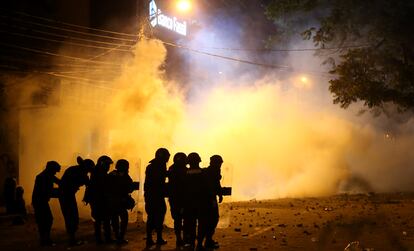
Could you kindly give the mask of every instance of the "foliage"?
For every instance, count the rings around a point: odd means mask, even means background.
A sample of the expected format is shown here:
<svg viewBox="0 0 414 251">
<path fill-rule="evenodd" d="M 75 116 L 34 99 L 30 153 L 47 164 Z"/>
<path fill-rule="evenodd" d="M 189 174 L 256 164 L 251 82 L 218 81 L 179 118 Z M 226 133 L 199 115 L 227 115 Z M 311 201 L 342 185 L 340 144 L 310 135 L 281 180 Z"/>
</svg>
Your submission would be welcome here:
<svg viewBox="0 0 414 251">
<path fill-rule="evenodd" d="M 411 18 L 414 14 L 414 1 L 398 0 L 394 1 L 384 0 L 369 0 L 365 1 L 355 0 L 269 0 L 266 10 L 266 15 L 277 23 L 280 31 L 283 35 L 289 34 L 286 30 L 297 32 L 301 31 L 302 38 L 312 40 L 317 48 L 337 48 L 334 55 L 319 51 L 318 55 L 324 57 L 326 63 L 330 63 L 332 76 L 329 89 L 334 94 L 334 103 L 340 104 L 344 108 L 355 102 L 362 101 L 370 108 L 380 108 L 389 103 L 394 104 L 402 110 L 414 110 L 414 26 Z"/>
</svg>

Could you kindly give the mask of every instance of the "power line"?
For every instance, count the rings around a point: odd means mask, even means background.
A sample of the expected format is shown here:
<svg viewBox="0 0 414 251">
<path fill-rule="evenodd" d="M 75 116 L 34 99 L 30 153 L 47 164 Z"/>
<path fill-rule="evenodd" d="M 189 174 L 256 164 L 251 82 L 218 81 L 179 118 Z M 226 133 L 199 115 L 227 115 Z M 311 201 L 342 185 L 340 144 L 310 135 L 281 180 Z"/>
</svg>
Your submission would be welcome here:
<svg viewBox="0 0 414 251">
<path fill-rule="evenodd" d="M 173 43 L 161 41 L 163 44 L 174 47 L 187 50 L 193 52 L 200 54 L 216 57 L 229 60 L 245 63 L 250 64 L 273 68 L 287 69 L 291 68 L 288 66 L 277 65 L 273 65 L 262 63 L 258 63 L 246 60 L 240 59 L 235 58 L 226 56 L 219 55 L 195 49 L 181 45 Z"/>
<path fill-rule="evenodd" d="M 50 67 L 57 68 L 70 68 L 79 69 L 79 68 L 86 71 L 91 71 L 89 70 L 96 71 L 100 70 L 103 71 L 114 71 L 118 72 L 121 65 L 118 66 L 120 67 L 113 66 L 99 65 L 92 65 L 88 63 L 76 63 L 74 62 L 70 64 L 55 63 L 49 64 L 51 63 L 44 64 L 46 63 L 41 63 L 37 62 L 34 64 L 33 60 L 27 60 L 20 58 L 18 58 L 0 54 L 0 62 L 6 62 L 21 63 L 26 64 L 26 66 L 32 66 L 50 68 Z"/>
<path fill-rule="evenodd" d="M 77 37 L 49 32 L 20 26 L 15 25 L 11 25 L 3 23 L 0 23 L 0 25 L 5 25 L 5 26 L 13 28 L 22 30 L 26 32 L 31 32 L 38 33 L 49 36 L 54 37 L 56 37 L 64 39 L 69 39 L 82 41 L 92 43 L 100 44 L 104 45 L 119 46 L 130 47 L 130 49 L 133 45 L 132 43 L 131 45 L 125 44 L 115 43 L 90 39 Z"/>
<path fill-rule="evenodd" d="M 295 71 L 292 67 L 286 66 L 269 64 L 257 62 L 241 59 L 220 55 L 210 53 L 194 49 L 180 45 L 172 43 L 166 42 L 161 41 L 163 44 L 177 48 L 188 50 L 188 51 L 200 54 L 219 58 L 232 61 L 253 65 L 258 66 L 277 69 L 281 70 L 294 72 Z M 113 64 L 108 62 L 96 61 L 92 59 L 87 59 L 54 53 L 39 50 L 20 46 L 12 45 L 5 44 L 0 42 L 1 45 L 10 46 L 8 47 L 16 48 L 29 51 L 48 55 L 57 56 L 85 62 L 91 62 L 99 64 L 104 64 L 116 66 L 120 66 L 121 65 Z M 310 74 L 325 75 L 331 75 L 330 73 L 324 72 L 315 72 L 305 71 Z"/>
<path fill-rule="evenodd" d="M 174 47 L 187 50 L 196 53 L 200 54 L 219 58 L 238 62 L 253 65 L 277 69 L 282 70 L 282 69 L 287 70 L 293 71 L 292 67 L 286 66 L 276 65 L 251 61 L 242 59 L 225 56 L 203 51 L 189 47 L 173 43 L 167 42 L 162 42 L 163 44 Z M 102 64 L 109 64 L 111 63 L 106 63 L 99 61 L 93 61 L 93 59 L 100 56 L 108 53 L 113 50 L 122 50 L 118 48 L 99 47 L 91 46 L 87 45 L 91 47 L 102 49 L 107 49 L 108 51 L 91 58 L 92 59 L 87 59 L 69 56 L 53 53 L 38 50 L 27 48 L 19 47 L 22 49 L 29 50 L 33 52 L 41 53 L 49 55 L 58 56 L 86 62 L 90 61 L 95 62 Z M 46 24 L 46 27 L 54 29 L 60 29 L 62 28 L 57 28 Z M 97 34 L 93 34 L 81 32 L 79 34 L 93 35 Z M 62 29 L 66 31 L 79 32 L 73 30 L 67 29 Z M 239 49 L 225 48 L 220 49 L 235 50 Z M 325 72 L 318 72 L 318 74 L 330 74 Z M 88 46 L 82 44 L 76 43 L 76 45 L 82 46 Z M 306 50 L 316 50 L 314 49 L 306 49 L 299 49 L 303 51 Z M 46 38 L 35 37 L 42 40 Z M 98 36 L 103 37 L 109 38 L 108 36 Z M 116 39 L 118 38 L 109 37 L 112 39 Z M 37 24 L 33 22 L 29 22 L 29 23 Z M 288 51 L 286 50 L 278 50 L 281 51 Z M 27 21 L 21 20 L 25 23 Z M 24 36 L 30 36 L 29 34 Z M 133 40 L 127 40 L 130 41 L 135 41 Z M 57 40 L 52 40 L 55 42 Z M 17 47 L 16 45 L 12 47 Z"/>
<path fill-rule="evenodd" d="M 264 49 L 259 48 L 255 49 L 251 48 L 244 48 L 214 47 L 201 47 L 204 49 L 218 50 L 237 51 L 242 51 L 271 52 L 297 52 L 314 51 L 333 50 L 348 49 L 357 48 L 361 48 L 372 47 L 372 45 L 368 44 L 362 44 L 360 45 L 349 45 L 334 47 L 314 48 L 309 48 L 289 49 L 270 49 L 262 48 Z"/>
<path fill-rule="evenodd" d="M 286 66 L 269 64 L 265 63 L 255 62 L 247 60 L 230 57 L 211 53 L 194 49 L 173 43 L 160 41 L 163 44 L 177 48 L 188 50 L 188 51 L 200 54 L 219 58 L 232 61 L 248 64 L 252 65 L 265 67 L 288 71 L 294 71 L 292 67 Z M 39 50 L 30 48 L 13 45 L 4 44 L 0 42 L 0 44 L 11 47 L 38 53 L 49 55 L 62 57 L 85 62 L 91 62 L 99 64 L 105 64 L 119 66 L 121 65 L 112 64 L 112 63 L 93 60 L 95 58 L 87 59 L 54 53 Z M 330 73 L 324 72 L 312 72 L 306 71 L 312 74 L 318 74 L 331 75 Z M 96 55 L 99 56 L 101 55 Z"/>
<path fill-rule="evenodd" d="M 248 64 L 258 66 L 277 69 L 282 71 L 286 71 L 295 72 L 295 71 L 292 67 L 288 66 L 270 64 L 257 62 L 241 59 L 215 54 L 207 52 L 194 49 L 180 45 L 168 42 L 164 42 L 162 41 L 160 42 L 166 45 L 178 48 L 188 50 L 188 51 L 200 54 L 219 58 L 232 61 Z M 308 74 L 321 76 L 322 75 L 326 76 L 331 75 L 333 75 L 328 72 L 318 72 L 306 71 Z"/>
<path fill-rule="evenodd" d="M 84 35 L 89 36 L 102 38 L 114 40 L 129 42 L 136 42 L 136 39 L 132 39 L 118 38 L 110 36 L 104 35 L 99 35 L 97 34 L 80 31 L 75 30 L 51 25 L 43 24 L 36 22 L 29 21 L 22 19 L 14 17 L 9 17 L 1 15 L 0 16 L 4 18 L 4 17 L 12 19 L 17 20 L 24 23 L 47 28 L 51 29 L 75 33 Z"/>
<path fill-rule="evenodd" d="M 137 36 L 136 34 L 132 34 L 119 32 L 107 30 L 100 29 L 88 27 L 80 25 L 73 24 L 56 20 L 38 16 L 28 14 L 23 12 L 19 12 L 13 11 L 14 14 L 16 14 L 33 18 L 41 20 L 55 23 L 68 26 L 85 29 L 90 30 L 107 33 L 132 37 L 136 38 Z M 4 10 L 5 9 L 0 9 L 0 10 Z"/>
<path fill-rule="evenodd" d="M 42 73 L 58 77 L 62 77 L 70 79 L 81 80 L 89 82 L 104 83 L 108 83 L 106 84 L 112 83 L 111 81 L 95 79 L 72 76 L 65 74 L 61 74 L 53 72 L 39 72 Z M 99 86 L 107 89 L 114 89 L 114 88 Z M 94 86 L 98 86 L 99 85 L 92 85 Z"/>
<path fill-rule="evenodd" d="M 19 26 L 15 25 L 11 25 L 3 23 L 0 23 L 2 25 L 26 31 L 43 34 L 54 37 L 60 37 L 58 38 L 77 40 L 82 41 L 95 43 L 99 44 L 110 45 L 120 46 L 131 47 L 136 43 L 130 44 L 132 45 L 116 43 L 90 39 L 83 38 L 60 34 L 44 31 L 36 29 Z"/>
<path fill-rule="evenodd" d="M 43 26 L 54 29 L 61 29 L 65 31 L 79 33 L 85 35 L 96 36 L 109 39 L 126 41 L 131 42 L 136 42 L 139 35 L 135 34 L 124 33 L 107 30 L 86 27 L 86 26 L 77 25 L 58 21 L 51 19 L 46 18 L 32 15 L 21 12 L 15 12 L 17 14 L 51 22 L 62 24 L 69 26 L 80 28 L 88 30 L 92 30 L 114 34 L 128 36 L 136 38 L 135 40 L 129 39 L 119 38 L 108 36 L 78 31 L 76 30 L 47 25 L 36 22 L 28 21 L 19 18 L 11 17 L 11 18 L 19 20 L 22 22 Z M 313 51 L 334 50 L 371 47 L 373 46 L 370 44 L 362 44 L 358 45 L 346 45 L 333 47 L 315 48 L 309 48 L 287 49 L 277 49 L 255 48 L 242 48 L 220 47 L 202 47 L 202 49 L 222 50 L 233 51 L 240 51 L 273 52 L 300 52 Z M 101 43 L 105 43 L 104 41 L 95 41 L 93 42 Z M 115 44 L 107 42 L 107 44 L 115 45 Z M 8 17 L 4 16 L 0 15 L 2 17 Z M 78 37 L 73 39 L 79 39 Z"/>
<path fill-rule="evenodd" d="M 121 45 L 120 45 L 117 47 L 111 48 L 106 51 L 96 55 L 88 59 L 90 60 L 94 60 L 98 58 L 108 54 L 114 50 L 119 48 Z"/>
<path fill-rule="evenodd" d="M 116 47 L 108 47 L 92 45 L 85 44 L 67 41 L 47 38 L 36 36 L 25 34 L 0 30 L 0 33 L 6 33 L 11 35 L 29 38 L 46 41 L 58 43 L 68 44 L 69 45 L 73 45 L 91 48 L 100 49 L 109 49 L 112 51 L 117 50 L 115 51 L 130 52 L 130 50 L 126 49 L 120 49 Z M 118 45 L 118 47 L 121 46 L 123 45 Z"/>
<path fill-rule="evenodd" d="M 64 74 L 60 74 L 52 72 L 38 71 L 37 70 L 31 71 L 23 70 L 8 66 L 9 65 L 1 65 L 0 63 L 0 67 L 17 72 L 28 74 L 34 73 L 39 74 L 43 74 L 58 77 L 70 79 L 79 81 L 81 82 L 75 82 L 75 84 L 85 85 L 88 86 L 92 87 L 96 87 L 113 91 L 117 91 L 120 89 L 99 85 L 91 84 L 90 82 L 100 83 L 104 83 L 107 84 L 112 83 L 111 81 L 101 80 L 86 78 L 77 77 Z"/>
<path fill-rule="evenodd" d="M 122 66 L 121 65 L 108 62 L 100 61 L 71 56 L 55 53 L 50 52 L 36 49 L 20 46 L 7 44 L 5 43 L 0 42 L 0 46 L 1 45 L 12 48 L 19 49 L 36 53 L 41 54 L 52 56 L 60 57 L 78 61 L 86 62 L 91 63 L 106 65 L 118 66 Z"/>
</svg>

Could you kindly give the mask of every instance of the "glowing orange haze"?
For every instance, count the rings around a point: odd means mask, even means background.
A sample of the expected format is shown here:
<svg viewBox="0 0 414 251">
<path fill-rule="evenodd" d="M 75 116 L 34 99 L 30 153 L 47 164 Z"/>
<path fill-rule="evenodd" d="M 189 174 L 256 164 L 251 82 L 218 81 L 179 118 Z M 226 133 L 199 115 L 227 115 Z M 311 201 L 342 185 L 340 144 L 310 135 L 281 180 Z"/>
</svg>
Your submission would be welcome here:
<svg viewBox="0 0 414 251">
<path fill-rule="evenodd" d="M 70 104 L 47 110 L 22 112 L 21 116 L 25 122 L 21 126 L 23 148 L 21 162 L 24 171 L 21 180 L 27 188 L 26 197 L 30 196 L 34 175 L 40 171 L 47 160 L 54 159 L 66 165 L 74 164 L 76 153 L 96 159 L 101 154 L 108 154 L 114 159 L 125 158 L 131 161 L 131 173 L 134 178 L 143 177 L 142 172 L 158 147 L 167 147 L 173 155 L 177 151 L 200 153 L 203 161 L 202 165 L 207 167 L 209 157 L 214 154 L 220 154 L 224 157 L 223 184 L 233 186 L 234 199 L 271 198 L 291 196 L 317 196 L 337 193 L 340 184 L 356 173 L 369 181 L 379 181 L 373 187 L 381 192 L 396 189 L 412 189 L 410 179 L 400 175 L 402 166 L 414 162 L 414 156 L 405 153 L 412 147 L 414 137 L 410 134 L 400 140 L 391 143 L 372 127 L 353 123 L 329 109 L 315 108 L 292 93 L 280 90 L 280 84 L 271 77 L 262 79 L 243 87 L 224 83 L 205 90 L 190 103 L 185 101 L 185 94 L 180 85 L 163 80 L 159 68 L 164 62 L 166 50 L 159 41 L 151 40 L 137 43 L 134 60 L 125 63 L 124 71 L 112 86 L 118 90 L 112 92 L 106 107 L 91 114 Z M 378 171 L 393 170 L 391 176 L 381 175 Z M 99 140 L 91 136 L 91 131 L 100 134 Z M 306 78 L 306 89 L 311 86 Z M 412 170 L 408 176 L 412 178 Z"/>
</svg>

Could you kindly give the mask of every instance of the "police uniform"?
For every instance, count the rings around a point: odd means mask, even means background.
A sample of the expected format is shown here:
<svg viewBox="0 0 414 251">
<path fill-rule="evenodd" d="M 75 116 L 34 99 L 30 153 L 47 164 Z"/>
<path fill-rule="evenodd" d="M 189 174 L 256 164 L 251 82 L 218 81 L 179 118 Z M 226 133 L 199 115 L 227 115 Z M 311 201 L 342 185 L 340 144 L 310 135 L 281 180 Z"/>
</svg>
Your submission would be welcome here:
<svg viewBox="0 0 414 251">
<path fill-rule="evenodd" d="M 152 241 L 152 232 L 154 229 L 157 233 L 157 239 L 161 242 L 161 237 L 166 210 L 165 196 L 166 194 L 166 186 L 165 181 L 167 173 L 166 167 L 166 163 L 162 161 L 157 159 L 153 159 L 147 167 L 145 174 L 144 193 L 145 205 L 145 209 L 148 216 L 147 221 L 147 241 L 149 242 L 150 237 Z"/>
<path fill-rule="evenodd" d="M 51 245 L 52 243 L 50 236 L 51 229 L 53 222 L 53 218 L 49 203 L 50 198 L 57 197 L 57 193 L 54 188 L 54 183 L 58 184 L 59 182 L 58 178 L 55 177 L 55 173 L 60 169 L 60 165 L 55 162 L 53 162 L 51 166 L 49 161 L 46 169 L 36 176 L 34 187 L 32 195 L 32 203 L 34 210 L 36 222 L 38 227 L 38 231 L 40 236 L 40 245 Z M 50 169 L 57 168 L 54 170 Z"/>
<path fill-rule="evenodd" d="M 182 239 L 183 217 L 184 204 L 185 194 L 185 179 L 187 171 L 186 162 L 187 164 L 187 156 L 183 153 L 177 153 L 174 157 L 174 163 L 170 166 L 167 174 L 168 178 L 168 193 L 171 215 L 174 221 L 174 229 L 176 236 L 176 243 L 178 247 L 184 244 Z"/>
<path fill-rule="evenodd" d="M 122 244 L 127 242 L 124 238 L 127 230 L 128 218 L 127 206 L 126 203 L 128 199 L 129 195 L 132 191 L 132 180 L 128 173 L 119 170 L 115 170 L 108 174 L 108 186 L 110 187 L 110 191 L 108 192 L 109 204 L 109 210 L 111 215 L 111 219 L 114 233 L 119 244 Z"/>
<path fill-rule="evenodd" d="M 71 245 L 77 244 L 75 240 L 75 234 L 78 228 L 79 222 L 79 216 L 76 198 L 75 195 L 81 186 L 88 184 L 89 180 L 86 168 L 79 166 L 71 166 L 65 171 L 63 176 L 62 176 L 59 188 L 60 192 L 59 200 L 63 216 L 64 216 L 65 226 L 70 239 L 69 241 Z"/>
</svg>

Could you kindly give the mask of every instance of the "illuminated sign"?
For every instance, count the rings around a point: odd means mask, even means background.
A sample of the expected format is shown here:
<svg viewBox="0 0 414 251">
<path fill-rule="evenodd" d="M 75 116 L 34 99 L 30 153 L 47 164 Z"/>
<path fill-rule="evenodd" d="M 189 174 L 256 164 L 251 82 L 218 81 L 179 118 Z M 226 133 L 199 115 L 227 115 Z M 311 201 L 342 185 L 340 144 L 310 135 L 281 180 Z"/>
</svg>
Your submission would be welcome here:
<svg viewBox="0 0 414 251">
<path fill-rule="evenodd" d="M 166 15 L 163 14 L 160 9 L 158 9 L 156 4 L 154 0 L 152 0 L 149 4 L 149 17 L 151 25 L 154 27 L 158 25 L 168 29 L 184 36 L 186 36 L 187 32 L 187 25 L 186 21 L 180 21 L 175 17 L 170 17 Z"/>
</svg>

